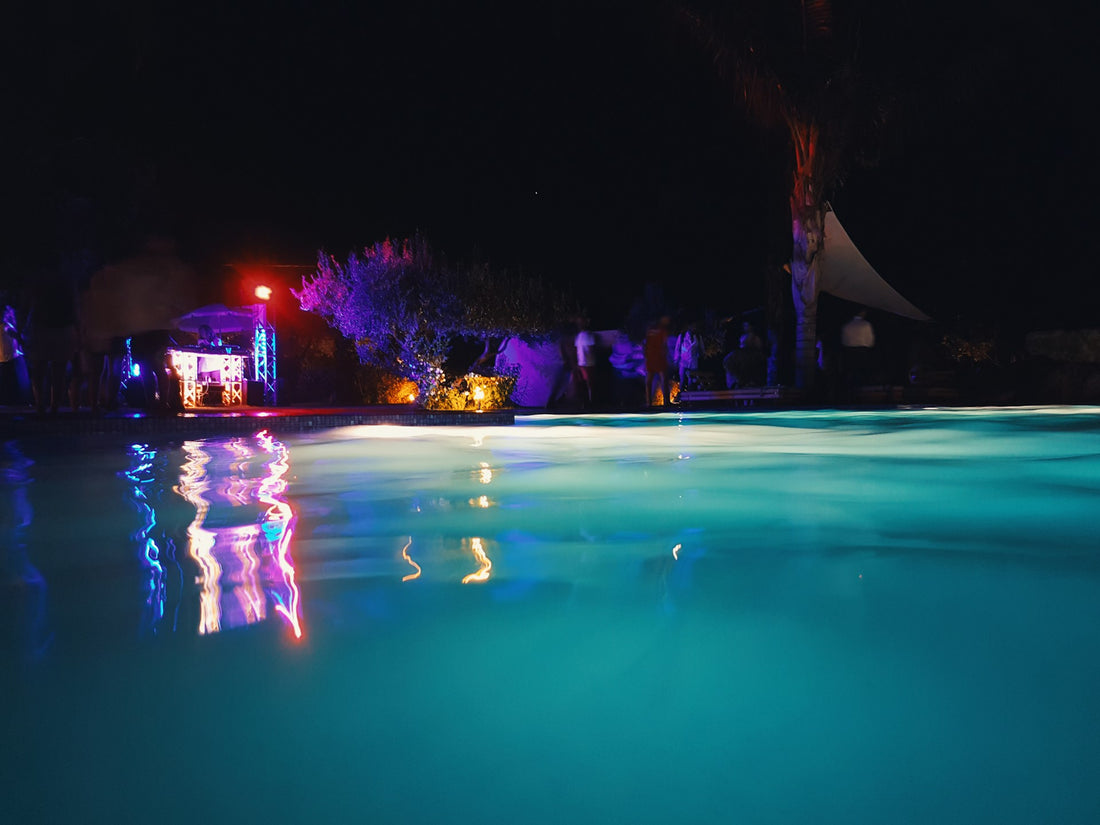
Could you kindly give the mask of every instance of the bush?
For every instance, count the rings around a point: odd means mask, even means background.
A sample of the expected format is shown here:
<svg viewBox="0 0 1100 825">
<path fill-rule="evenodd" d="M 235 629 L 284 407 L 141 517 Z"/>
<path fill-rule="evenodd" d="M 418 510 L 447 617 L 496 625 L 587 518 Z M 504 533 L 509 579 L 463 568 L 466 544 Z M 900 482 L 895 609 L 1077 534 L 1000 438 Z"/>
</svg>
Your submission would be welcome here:
<svg viewBox="0 0 1100 825">
<path fill-rule="evenodd" d="M 415 402 L 418 397 L 418 387 L 414 381 L 387 374 L 386 379 L 380 383 L 379 392 L 382 404 L 403 404 Z"/>
<path fill-rule="evenodd" d="M 516 385 L 516 376 L 505 374 L 493 376 L 485 376 L 474 374 L 468 374 L 465 379 L 470 396 L 475 408 L 488 409 L 498 409 L 505 408 L 511 405 L 511 397 Z"/>
<path fill-rule="evenodd" d="M 484 376 L 470 373 L 451 386 L 441 386 L 429 395 L 424 404 L 425 408 L 430 410 L 455 411 L 491 410 L 511 407 L 511 395 L 516 385 L 516 376 L 510 375 Z"/>
</svg>

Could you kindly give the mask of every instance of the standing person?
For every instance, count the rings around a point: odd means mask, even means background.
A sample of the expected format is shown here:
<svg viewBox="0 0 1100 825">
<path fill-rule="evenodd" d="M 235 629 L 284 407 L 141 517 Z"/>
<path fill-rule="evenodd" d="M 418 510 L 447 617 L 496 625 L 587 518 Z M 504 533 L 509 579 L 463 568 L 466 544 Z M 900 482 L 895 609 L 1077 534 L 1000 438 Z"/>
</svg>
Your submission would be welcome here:
<svg viewBox="0 0 1100 825">
<path fill-rule="evenodd" d="M 198 359 L 198 375 L 200 382 L 208 384 L 212 383 L 216 384 L 221 382 L 221 368 L 222 358 L 211 355 L 200 355 Z M 222 338 L 215 334 L 211 326 L 204 324 L 199 327 L 197 346 L 207 349 L 211 349 L 222 346 Z"/>
<path fill-rule="evenodd" d="M 547 409 L 553 408 L 560 399 L 567 398 L 571 395 L 571 387 L 577 366 L 576 361 L 577 352 L 575 344 L 576 328 L 574 324 L 570 323 L 563 326 L 558 337 L 558 346 L 561 364 L 555 377 L 546 404 Z"/>
<path fill-rule="evenodd" d="M 581 318 L 578 323 L 578 331 L 574 340 L 577 360 L 577 373 L 583 383 L 587 397 L 587 405 L 591 405 L 594 397 L 593 388 L 593 381 L 596 364 L 596 339 L 593 333 L 589 330 L 587 319 Z M 582 394 L 582 404 L 585 398 Z"/>
<path fill-rule="evenodd" d="M 726 374 L 727 388 L 741 388 L 760 385 L 765 378 L 766 368 L 762 341 L 749 322 L 743 322 L 738 349 L 732 351 L 725 357 L 723 364 Z"/>
<path fill-rule="evenodd" d="M 77 394 L 79 374 L 76 297 L 75 285 L 61 273 L 52 273 L 38 279 L 31 286 L 25 350 L 36 412 L 56 414 L 68 382 L 68 393 L 70 404 L 74 412 L 79 408 Z"/>
<path fill-rule="evenodd" d="M 16 324 L 15 310 L 11 305 L 4 306 L 2 321 L 0 325 L 0 404 L 11 405 L 22 403 L 20 372 L 23 361 Z"/>
<path fill-rule="evenodd" d="M 694 383 L 701 351 L 701 345 L 696 330 L 696 325 L 694 322 L 687 325 L 677 338 L 675 349 L 675 356 L 679 370 L 679 381 L 680 393 L 689 388 L 689 382 Z"/>
<path fill-rule="evenodd" d="M 646 406 L 654 406 L 655 398 L 655 384 L 659 384 L 662 393 L 663 403 L 668 403 L 668 387 L 667 383 L 668 361 L 668 317 L 664 316 L 647 330 L 644 345 L 644 354 L 646 374 L 645 384 Z"/>
<path fill-rule="evenodd" d="M 742 354 L 742 374 L 739 379 L 742 386 L 759 386 L 763 384 L 766 378 L 766 361 L 763 343 L 750 322 L 744 322 L 742 334 L 739 341 Z"/>
<path fill-rule="evenodd" d="M 222 341 L 221 337 L 215 334 L 211 326 L 204 324 L 199 327 L 197 346 L 209 348 L 222 346 Z"/>
<path fill-rule="evenodd" d="M 866 318 L 867 310 L 863 307 L 841 329 L 841 342 L 843 350 L 843 369 L 847 382 L 848 401 L 854 401 L 856 388 L 866 382 L 870 372 L 872 351 L 875 345 L 875 338 L 872 324 Z"/>
<path fill-rule="evenodd" d="M 742 333 L 739 339 L 739 346 L 741 350 L 759 351 L 763 349 L 763 344 L 760 338 L 756 333 L 750 322 L 747 321 L 742 324 Z"/>
</svg>

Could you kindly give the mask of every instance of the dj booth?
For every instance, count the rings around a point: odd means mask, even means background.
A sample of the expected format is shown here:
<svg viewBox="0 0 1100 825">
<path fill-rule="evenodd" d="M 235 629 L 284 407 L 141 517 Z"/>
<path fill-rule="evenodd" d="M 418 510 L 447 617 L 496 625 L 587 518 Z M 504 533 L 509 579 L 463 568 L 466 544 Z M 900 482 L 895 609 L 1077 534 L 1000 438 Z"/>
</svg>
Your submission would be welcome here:
<svg viewBox="0 0 1100 825">
<path fill-rule="evenodd" d="M 236 345 L 171 345 L 165 352 L 165 363 L 178 385 L 182 406 L 186 409 L 215 406 L 236 407 L 248 404 L 272 406 L 276 404 L 276 362 L 275 329 L 268 317 L 266 305 L 261 303 L 243 307 L 229 307 L 219 304 L 206 305 L 174 321 L 178 330 L 197 334 L 202 341 L 204 331 L 219 336 L 224 333 L 234 336 Z M 124 377 L 137 376 L 137 365 L 133 364 L 127 338 L 127 351 L 123 371 Z"/>
<path fill-rule="evenodd" d="M 252 355 L 250 351 L 234 347 L 177 346 L 167 350 L 167 360 L 178 377 L 182 404 L 185 409 L 204 406 L 217 405 L 229 407 L 245 405 L 246 401 L 246 363 Z"/>
</svg>

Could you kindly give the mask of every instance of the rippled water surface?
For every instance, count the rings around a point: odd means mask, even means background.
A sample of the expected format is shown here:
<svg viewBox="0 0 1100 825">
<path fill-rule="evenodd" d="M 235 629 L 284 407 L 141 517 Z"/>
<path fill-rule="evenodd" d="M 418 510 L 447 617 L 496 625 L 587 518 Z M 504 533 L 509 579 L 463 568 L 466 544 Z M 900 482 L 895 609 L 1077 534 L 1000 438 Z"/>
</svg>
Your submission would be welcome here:
<svg viewBox="0 0 1100 825">
<path fill-rule="evenodd" d="M 3 749 L 0 786 L 5 821 L 504 823 L 675 822 L 804 823 L 1096 823 L 1100 810 L 1100 409 L 1055 409 L 520 418 L 512 428 L 353 428 L 279 440 L 269 435 L 156 444 L 9 441 L 0 455 L 0 651 Z"/>
</svg>

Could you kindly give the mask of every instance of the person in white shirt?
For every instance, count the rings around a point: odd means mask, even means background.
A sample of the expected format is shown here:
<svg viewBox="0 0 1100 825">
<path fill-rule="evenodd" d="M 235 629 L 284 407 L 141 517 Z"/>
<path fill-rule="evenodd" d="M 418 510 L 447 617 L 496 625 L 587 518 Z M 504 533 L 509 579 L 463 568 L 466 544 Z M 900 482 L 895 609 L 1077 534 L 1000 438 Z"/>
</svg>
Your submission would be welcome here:
<svg viewBox="0 0 1100 825">
<path fill-rule="evenodd" d="M 873 327 L 866 317 L 867 311 L 863 308 L 841 328 L 841 344 L 847 348 L 865 348 L 869 349 L 875 347 L 875 339 Z"/>
<path fill-rule="evenodd" d="M 841 341 L 843 352 L 843 362 L 842 367 L 846 378 L 848 401 L 853 402 L 856 397 L 856 388 L 867 383 L 871 374 L 872 351 L 875 345 L 875 339 L 873 327 L 866 317 L 867 313 L 866 309 L 861 309 L 841 329 Z"/>
<path fill-rule="evenodd" d="M 588 322 L 582 318 L 578 323 L 578 331 L 575 338 L 575 345 L 577 356 L 577 365 L 578 373 L 585 386 L 588 404 L 593 402 L 593 378 L 596 365 L 596 337 L 588 328 Z"/>
<path fill-rule="evenodd" d="M 675 356 L 679 368 L 680 392 L 688 388 L 688 382 L 694 382 L 699 360 L 701 349 L 700 341 L 696 332 L 696 325 L 692 322 L 680 334 L 677 339 L 675 349 Z"/>
</svg>

